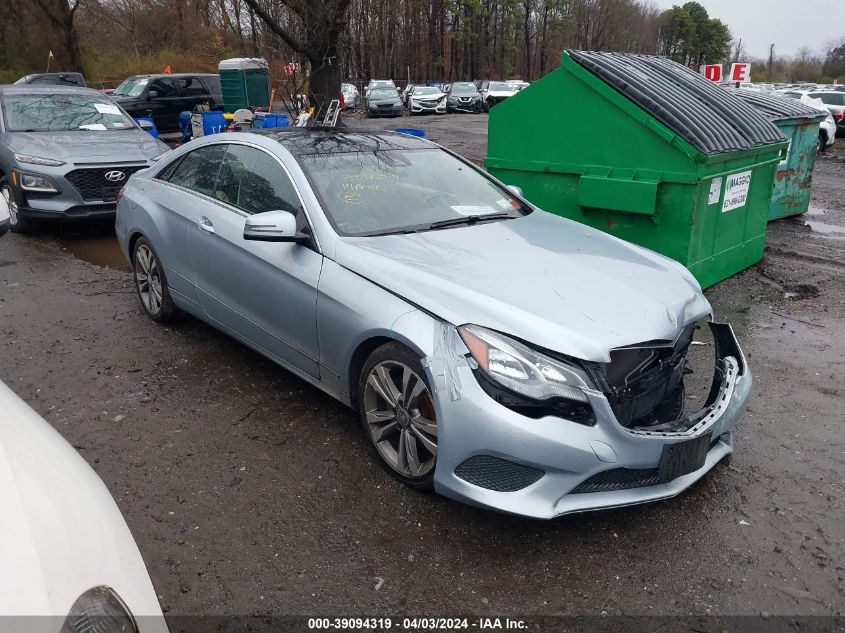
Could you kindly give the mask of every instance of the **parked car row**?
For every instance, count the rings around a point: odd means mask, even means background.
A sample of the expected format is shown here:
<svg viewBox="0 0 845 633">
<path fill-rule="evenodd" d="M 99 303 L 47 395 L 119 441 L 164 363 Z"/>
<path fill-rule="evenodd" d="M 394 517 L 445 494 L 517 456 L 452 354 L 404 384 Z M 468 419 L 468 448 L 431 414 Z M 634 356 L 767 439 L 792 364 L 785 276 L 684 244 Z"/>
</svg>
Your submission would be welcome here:
<svg viewBox="0 0 845 633">
<path fill-rule="evenodd" d="M 812 105 L 812 100 L 818 100 L 830 113 L 835 123 L 835 136 L 845 136 L 845 85 L 837 84 L 796 83 L 790 84 L 772 84 L 744 82 L 740 87 L 744 89 L 776 94 L 784 97 L 802 100 Z M 835 137 L 828 132 L 829 122 L 825 122 L 822 126 L 828 146 L 833 143 Z"/>
<path fill-rule="evenodd" d="M 374 80 L 369 82 L 365 89 L 365 107 L 368 116 L 399 116 L 399 110 L 393 106 L 392 95 L 398 96 L 399 102 L 411 115 L 428 113 L 441 114 L 457 112 L 479 113 L 488 111 L 497 104 L 510 97 L 530 84 L 522 81 L 501 81 L 481 80 L 473 82 L 458 82 L 441 84 L 437 82 L 419 83 L 407 83 L 400 91 L 393 80 Z M 371 100 L 369 94 L 376 90 L 376 97 Z M 387 109 L 386 104 L 387 99 L 391 99 L 391 107 Z"/>
</svg>

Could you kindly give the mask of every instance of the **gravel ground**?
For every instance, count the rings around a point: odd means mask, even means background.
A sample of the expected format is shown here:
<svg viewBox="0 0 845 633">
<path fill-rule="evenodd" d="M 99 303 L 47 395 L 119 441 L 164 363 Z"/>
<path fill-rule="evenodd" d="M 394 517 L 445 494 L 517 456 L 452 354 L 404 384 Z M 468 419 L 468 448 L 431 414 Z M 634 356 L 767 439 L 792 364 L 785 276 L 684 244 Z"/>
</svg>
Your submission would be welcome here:
<svg viewBox="0 0 845 633">
<path fill-rule="evenodd" d="M 380 614 L 384 613 L 566 615 L 844 614 L 845 574 L 843 395 L 845 370 L 845 139 L 818 161 L 811 215 L 770 224 L 765 262 L 706 291 L 720 318 L 734 323 L 755 375 L 754 399 L 738 433 L 736 455 L 678 498 L 657 504 L 538 522 L 479 510 L 401 486 L 375 465 L 352 412 L 240 345 L 192 318 L 164 328 L 143 317 L 108 224 L 54 228 L 32 236 L 6 235 L 0 244 L 0 377 L 74 444 L 107 484 L 131 527 L 167 614 Z M 352 127 L 423 127 L 434 139 L 479 162 L 485 153 L 486 126 L 483 114 L 388 121 L 348 119 Z"/>
</svg>

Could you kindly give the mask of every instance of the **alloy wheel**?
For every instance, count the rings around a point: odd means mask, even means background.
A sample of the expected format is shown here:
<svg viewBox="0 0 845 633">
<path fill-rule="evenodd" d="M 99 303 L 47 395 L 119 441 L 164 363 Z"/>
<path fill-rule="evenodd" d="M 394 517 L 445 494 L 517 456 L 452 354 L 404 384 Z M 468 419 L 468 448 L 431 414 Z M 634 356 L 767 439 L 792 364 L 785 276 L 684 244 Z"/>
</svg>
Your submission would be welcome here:
<svg viewBox="0 0 845 633">
<path fill-rule="evenodd" d="M 135 280 L 139 295 L 144 306 L 152 315 L 159 315 L 162 305 L 162 284 L 160 271 L 156 259 L 151 251 L 146 245 L 142 244 L 135 250 Z"/>
<path fill-rule="evenodd" d="M 424 380 L 411 368 L 399 361 L 387 360 L 374 365 L 367 378 L 364 396 L 364 412 L 367 428 L 378 451 L 385 462 L 401 475 L 414 478 L 427 476 L 435 466 L 437 451 L 437 421 L 432 396 Z"/>
</svg>

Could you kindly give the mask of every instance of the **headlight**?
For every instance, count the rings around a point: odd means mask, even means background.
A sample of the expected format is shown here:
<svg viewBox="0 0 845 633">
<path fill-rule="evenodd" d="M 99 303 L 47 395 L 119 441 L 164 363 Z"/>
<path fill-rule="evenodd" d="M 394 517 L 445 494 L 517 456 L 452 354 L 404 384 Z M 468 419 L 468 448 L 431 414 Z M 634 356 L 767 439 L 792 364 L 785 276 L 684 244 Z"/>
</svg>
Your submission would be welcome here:
<svg viewBox="0 0 845 633">
<path fill-rule="evenodd" d="M 52 159 L 16 153 L 15 156 L 16 161 L 22 163 L 49 166 L 60 166 L 65 164 L 64 162 Z"/>
<path fill-rule="evenodd" d="M 467 325 L 459 328 L 460 335 L 480 369 L 489 377 L 501 385 L 515 392 L 535 400 L 546 400 L 557 397 L 587 403 L 588 399 L 583 389 L 589 388 L 586 376 L 577 368 L 546 356 L 514 340 L 476 325 Z"/>
<path fill-rule="evenodd" d="M 82 594 L 72 606 L 59 633 L 137 633 L 138 629 L 135 620 L 123 602 L 111 588 L 103 586 L 99 586 L 91 589 Z"/>
<path fill-rule="evenodd" d="M 59 190 L 50 178 L 36 174 L 24 173 L 19 173 L 19 180 L 21 188 L 28 191 L 37 192 L 58 192 Z"/>
<path fill-rule="evenodd" d="M 438 99 L 438 103 L 444 103 L 446 100 L 446 96 L 444 95 Z"/>
</svg>

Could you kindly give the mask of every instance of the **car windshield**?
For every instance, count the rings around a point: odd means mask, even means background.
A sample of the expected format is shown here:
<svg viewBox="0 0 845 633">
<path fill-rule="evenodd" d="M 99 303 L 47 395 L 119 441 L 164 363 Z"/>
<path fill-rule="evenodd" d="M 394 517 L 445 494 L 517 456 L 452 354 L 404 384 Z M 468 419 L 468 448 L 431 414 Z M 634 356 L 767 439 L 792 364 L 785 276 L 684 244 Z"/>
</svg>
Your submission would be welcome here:
<svg viewBox="0 0 845 633">
<path fill-rule="evenodd" d="M 472 94 L 478 92 L 474 84 L 454 84 L 450 92 L 457 94 Z"/>
<path fill-rule="evenodd" d="M 396 91 L 391 88 L 382 88 L 378 89 L 374 89 L 370 91 L 370 99 L 388 99 L 397 96 Z"/>
<path fill-rule="evenodd" d="M 362 153 L 323 154 L 306 156 L 301 159 L 304 170 L 316 191 L 329 218 L 340 234 L 350 236 L 364 236 L 429 229 L 433 223 L 470 223 L 485 216 L 517 217 L 529 211 L 506 190 L 461 161 L 440 149 L 391 150 Z"/>
<path fill-rule="evenodd" d="M 489 86 L 489 90 L 496 91 L 513 91 L 514 89 L 505 82 L 490 82 Z"/>
<path fill-rule="evenodd" d="M 3 100 L 3 108 L 6 130 L 10 132 L 32 131 L 109 130 L 132 129 L 136 127 L 132 119 L 123 113 L 117 105 L 99 94 L 20 94 L 6 95 Z"/>
<path fill-rule="evenodd" d="M 413 93 L 416 97 L 416 95 L 422 95 L 439 94 L 440 90 L 435 87 L 419 87 L 414 89 Z"/>
<path fill-rule="evenodd" d="M 149 78 L 129 78 L 120 84 L 115 90 L 113 94 L 119 96 L 127 96 L 136 97 L 142 94 L 149 81 Z"/>
<path fill-rule="evenodd" d="M 373 81 L 370 85 L 371 89 L 376 88 L 393 87 L 393 82 L 386 80 L 379 80 Z"/>
</svg>

